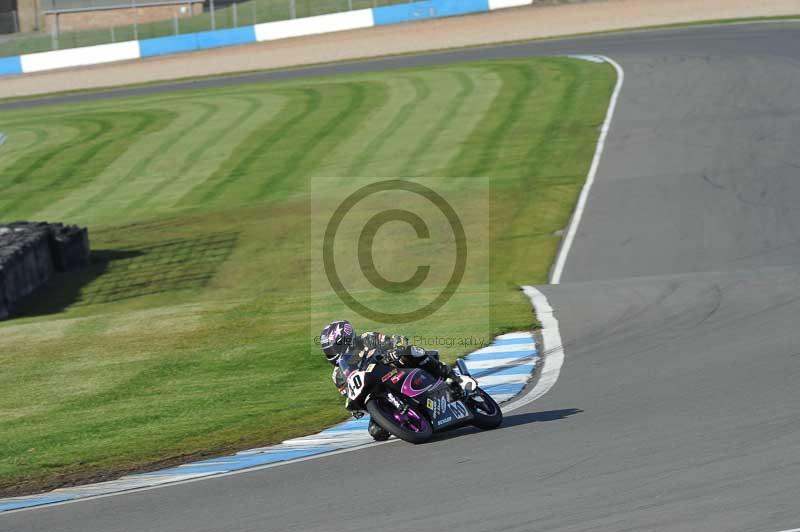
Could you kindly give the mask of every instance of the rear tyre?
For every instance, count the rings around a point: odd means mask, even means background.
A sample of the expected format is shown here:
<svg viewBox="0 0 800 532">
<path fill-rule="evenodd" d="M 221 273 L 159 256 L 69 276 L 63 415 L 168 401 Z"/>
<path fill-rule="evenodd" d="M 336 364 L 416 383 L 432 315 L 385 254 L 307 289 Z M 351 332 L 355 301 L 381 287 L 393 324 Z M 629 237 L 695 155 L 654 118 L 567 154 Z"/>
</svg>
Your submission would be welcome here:
<svg viewBox="0 0 800 532">
<path fill-rule="evenodd" d="M 374 422 L 387 431 L 398 438 L 413 444 L 417 444 L 427 442 L 433 434 L 432 426 L 424 416 L 413 405 L 408 405 L 407 411 L 403 414 L 387 400 L 381 397 L 377 397 L 369 400 L 366 404 L 366 408 Z"/>
<path fill-rule="evenodd" d="M 477 388 L 473 395 L 467 397 L 466 402 L 473 413 L 474 417 L 472 421 L 473 425 L 483 430 L 490 430 L 499 427 L 503 420 L 503 415 L 499 406 L 491 396 L 481 388 Z"/>
</svg>

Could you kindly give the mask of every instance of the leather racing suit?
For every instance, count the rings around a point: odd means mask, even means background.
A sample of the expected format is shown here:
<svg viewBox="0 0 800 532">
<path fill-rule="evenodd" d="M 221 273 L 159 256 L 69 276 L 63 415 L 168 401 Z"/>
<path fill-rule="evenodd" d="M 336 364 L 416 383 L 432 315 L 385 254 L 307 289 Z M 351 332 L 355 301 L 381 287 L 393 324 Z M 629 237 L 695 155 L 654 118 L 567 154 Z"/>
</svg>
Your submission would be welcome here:
<svg viewBox="0 0 800 532">
<path fill-rule="evenodd" d="M 407 337 L 396 335 L 390 336 L 377 332 L 367 332 L 356 338 L 352 350 L 362 356 L 371 356 L 376 353 L 383 353 L 383 363 L 400 368 L 420 368 L 434 375 L 445 379 L 449 378 L 457 383 L 459 378 L 452 368 L 438 360 L 438 352 L 425 350 L 410 343 Z M 337 364 L 333 371 L 332 379 L 342 395 L 346 394 L 346 378 Z"/>
</svg>

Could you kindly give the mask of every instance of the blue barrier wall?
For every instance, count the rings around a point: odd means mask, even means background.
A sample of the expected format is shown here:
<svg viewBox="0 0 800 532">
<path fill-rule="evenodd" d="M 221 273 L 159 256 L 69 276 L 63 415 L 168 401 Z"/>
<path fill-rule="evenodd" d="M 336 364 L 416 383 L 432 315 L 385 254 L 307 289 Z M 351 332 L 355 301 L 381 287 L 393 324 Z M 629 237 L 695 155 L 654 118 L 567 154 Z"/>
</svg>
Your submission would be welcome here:
<svg viewBox="0 0 800 532">
<path fill-rule="evenodd" d="M 432 1 L 423 1 L 406 4 L 401 4 L 376 8 L 373 9 L 373 16 L 375 25 L 384 25 L 431 18 L 435 17 L 435 9 Z"/>
<path fill-rule="evenodd" d="M 254 26 L 237 28 L 197 33 L 198 48 L 202 49 L 229 46 L 238 44 L 255 43 L 256 39 Z"/>
<path fill-rule="evenodd" d="M 140 51 L 141 57 L 147 57 L 192 51 L 197 49 L 197 42 L 195 34 L 186 34 L 186 35 L 146 39 L 139 41 Z"/>
<path fill-rule="evenodd" d="M 0 58 L 0 75 L 18 74 L 22 73 L 21 61 L 19 56 L 12 57 L 6 57 Z"/>
<path fill-rule="evenodd" d="M 489 11 L 488 0 L 428 0 L 425 1 L 374 8 L 373 13 L 375 25 L 384 25 L 433 18 L 460 15 L 471 13 Z"/>
<path fill-rule="evenodd" d="M 489 5 L 488 0 L 433 0 L 436 10 L 436 17 L 456 16 L 471 13 L 489 11 Z"/>
<path fill-rule="evenodd" d="M 147 57 L 177 53 L 195 50 L 229 46 L 256 42 L 254 26 L 228 29 L 195 33 L 177 36 L 146 39 L 139 42 L 141 57 Z"/>
</svg>

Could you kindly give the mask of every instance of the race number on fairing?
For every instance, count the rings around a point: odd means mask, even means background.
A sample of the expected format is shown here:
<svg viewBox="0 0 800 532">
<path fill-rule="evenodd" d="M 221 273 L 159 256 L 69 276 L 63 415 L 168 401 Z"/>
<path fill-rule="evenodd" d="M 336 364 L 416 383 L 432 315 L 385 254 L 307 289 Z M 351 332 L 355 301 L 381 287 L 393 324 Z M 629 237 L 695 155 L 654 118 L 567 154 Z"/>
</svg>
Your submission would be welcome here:
<svg viewBox="0 0 800 532">
<path fill-rule="evenodd" d="M 348 376 L 347 383 L 347 395 L 350 400 L 356 400 L 362 392 L 364 385 L 364 376 L 366 372 L 362 371 L 356 371 Z"/>
</svg>

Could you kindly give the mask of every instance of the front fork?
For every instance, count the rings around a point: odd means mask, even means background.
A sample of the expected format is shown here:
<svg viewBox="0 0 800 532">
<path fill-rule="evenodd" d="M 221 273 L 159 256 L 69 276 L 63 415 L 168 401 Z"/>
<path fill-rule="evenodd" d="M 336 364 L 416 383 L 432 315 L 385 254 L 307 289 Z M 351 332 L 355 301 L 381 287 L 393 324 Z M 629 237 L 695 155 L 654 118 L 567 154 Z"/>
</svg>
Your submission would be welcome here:
<svg viewBox="0 0 800 532">
<path fill-rule="evenodd" d="M 457 371 L 460 376 L 470 376 L 470 374 L 463 359 L 459 357 L 456 361 L 456 367 Z"/>
</svg>

